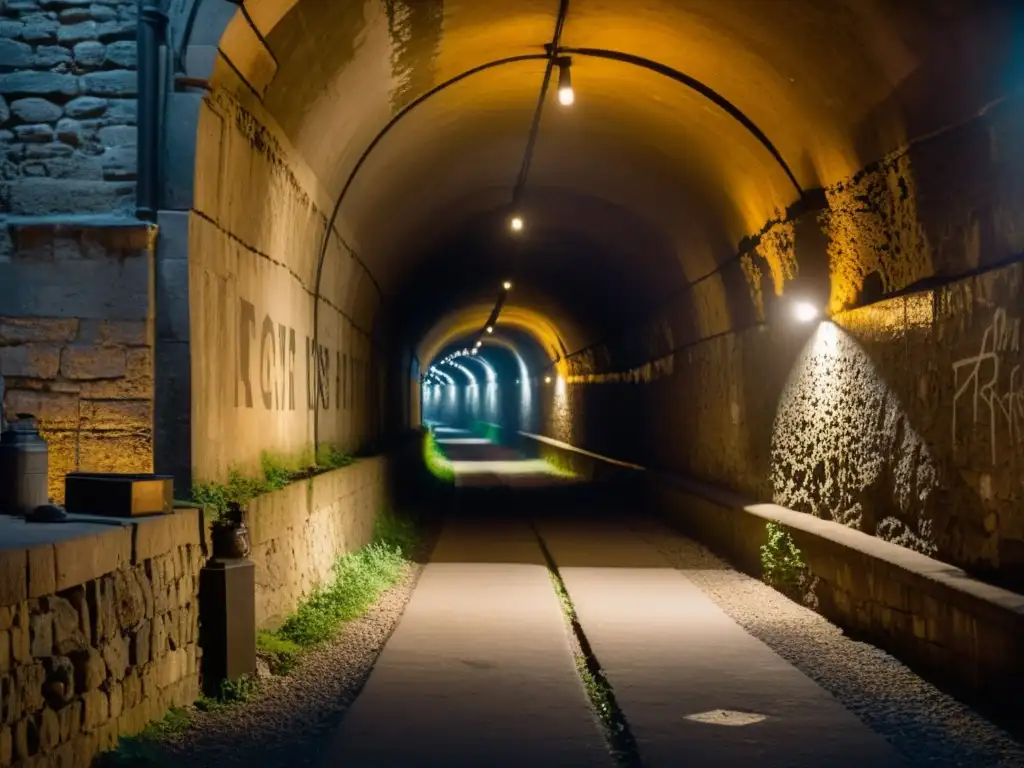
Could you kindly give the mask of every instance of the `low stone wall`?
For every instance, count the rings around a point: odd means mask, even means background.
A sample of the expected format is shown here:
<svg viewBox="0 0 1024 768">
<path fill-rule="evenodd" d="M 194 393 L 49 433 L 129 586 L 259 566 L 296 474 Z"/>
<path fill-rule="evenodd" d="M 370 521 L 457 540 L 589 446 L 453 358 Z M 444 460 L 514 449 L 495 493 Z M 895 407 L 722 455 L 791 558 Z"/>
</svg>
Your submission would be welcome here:
<svg viewBox="0 0 1024 768">
<path fill-rule="evenodd" d="M 198 511 L 183 510 L 170 515 L 123 523 L 108 519 L 48 526 L 5 517 L 0 519 L 0 629 L 0 766 L 89 766 L 94 755 L 114 746 L 118 737 L 139 732 L 149 721 L 162 717 L 169 708 L 194 702 L 199 693 L 198 574 L 203 562 Z"/>
<path fill-rule="evenodd" d="M 256 567 L 256 619 L 258 629 L 275 628 L 318 586 L 330 578 L 332 567 L 339 556 L 355 551 L 370 542 L 376 515 L 388 501 L 389 457 L 374 457 L 360 460 L 351 465 L 291 484 L 283 489 L 257 498 L 249 505 L 247 521 L 252 541 L 252 559 Z"/>
<path fill-rule="evenodd" d="M 543 459 L 559 468 L 570 472 L 579 479 L 595 482 L 613 481 L 620 482 L 637 482 L 645 469 L 641 466 L 603 456 L 545 436 L 519 432 L 519 448 L 527 455 Z"/>
<path fill-rule="evenodd" d="M 694 481 L 647 472 L 647 486 L 652 504 L 669 520 L 752 576 L 761 577 L 760 548 L 767 540 L 766 523 L 775 521 L 789 531 L 813 577 L 812 595 L 818 611 L 842 627 L 853 630 L 981 705 L 1018 708 L 1020 692 L 1024 686 L 1024 596 L 974 580 L 960 569 L 845 526 L 771 504 L 751 504 L 738 495 Z"/>
</svg>

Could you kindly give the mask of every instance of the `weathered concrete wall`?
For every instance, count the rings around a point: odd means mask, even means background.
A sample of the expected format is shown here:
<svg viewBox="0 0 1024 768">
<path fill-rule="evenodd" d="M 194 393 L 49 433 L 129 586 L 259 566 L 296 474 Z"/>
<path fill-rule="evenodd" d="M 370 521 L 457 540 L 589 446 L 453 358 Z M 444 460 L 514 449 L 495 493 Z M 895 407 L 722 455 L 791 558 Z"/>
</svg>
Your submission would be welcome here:
<svg viewBox="0 0 1024 768">
<path fill-rule="evenodd" d="M 256 621 L 259 629 L 276 627 L 319 585 L 330 580 L 333 566 L 339 556 L 355 551 L 371 541 L 375 517 L 388 502 L 388 465 L 395 457 L 362 459 L 355 464 L 294 483 L 279 491 L 259 497 L 250 504 L 247 519 L 253 547 L 251 558 L 256 566 Z"/>
<path fill-rule="evenodd" d="M 1019 478 L 1022 463 L 1020 346 L 1021 264 L 1000 267 L 1024 253 L 1020 215 L 1024 202 L 1018 182 L 1024 159 L 1012 136 L 1024 126 L 1024 102 L 1017 98 L 992 107 L 971 121 L 913 145 L 824 192 L 823 207 L 772 227 L 743 254 L 660 309 L 650 321 L 571 358 L 567 406 L 550 399 L 546 434 L 602 453 L 711 480 L 750 495 L 845 524 L 1015 586 L 1024 585 L 1024 494 Z M 599 390 L 618 391 L 614 424 L 602 427 L 608 448 L 600 448 L 591 436 L 559 435 L 558 424 L 604 418 Z M 800 325 L 790 314 L 790 301 L 806 297 L 835 311 L 831 322 Z M 878 302 L 883 296 L 910 289 L 904 297 Z M 843 311 L 859 301 L 868 307 Z"/>
<path fill-rule="evenodd" d="M 0 213 L 23 215 L 131 212 L 135 204 L 137 87 L 136 4 L 135 0 L 99 0 L 87 4 L 73 0 L 21 0 L 0 5 L 0 198 Z"/>
<path fill-rule="evenodd" d="M 51 542 L 20 548 L 14 543 L 25 538 L 25 522 L 8 519 L 0 522 L 6 547 L 0 552 L 0 686 L 3 691 L 0 722 L 0 766 L 21 765 L 89 766 L 94 755 L 114 746 L 118 736 L 134 734 L 172 707 L 191 703 L 199 696 L 197 580 L 202 560 L 198 511 L 183 510 L 171 515 L 118 526 L 76 523 L 60 526 Z"/>
<path fill-rule="evenodd" d="M 272 116 L 222 61 L 214 70 L 215 89 L 199 104 L 199 143 L 197 147 L 194 209 L 189 220 L 189 267 L 192 382 L 193 469 L 198 479 L 223 477 L 230 467 L 255 468 L 262 451 L 293 455 L 310 447 L 314 437 L 314 405 L 319 416 L 319 440 L 353 453 L 378 436 L 385 360 L 371 340 L 381 297 L 371 277 L 337 229 L 326 232 L 327 214 L 334 202 L 321 191 L 321 183 Z M 317 260 L 323 237 L 329 237 L 319 305 L 317 349 L 312 349 Z"/>
<path fill-rule="evenodd" d="M 151 290 L 153 229 L 130 221 L 75 225 L 31 219 L 0 224 L 0 233 L 9 236 L 7 249 L 0 249 L 0 360 L 4 413 L 11 420 L 20 412 L 35 415 L 49 444 L 50 496 L 63 501 L 63 475 L 72 470 L 144 472 L 152 471 L 153 331 Z"/>
</svg>

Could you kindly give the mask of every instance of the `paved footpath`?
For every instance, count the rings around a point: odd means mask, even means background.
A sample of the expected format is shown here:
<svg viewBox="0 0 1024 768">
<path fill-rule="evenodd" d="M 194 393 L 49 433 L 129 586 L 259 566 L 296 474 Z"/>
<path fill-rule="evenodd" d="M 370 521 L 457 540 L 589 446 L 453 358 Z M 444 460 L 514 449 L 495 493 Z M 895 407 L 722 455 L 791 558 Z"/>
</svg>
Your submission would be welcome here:
<svg viewBox="0 0 1024 768">
<path fill-rule="evenodd" d="M 533 532 L 526 522 L 479 522 L 449 520 L 397 628 L 381 654 L 364 689 L 346 715 L 324 766 L 433 766 L 472 767 L 499 766 L 611 766 L 611 761 L 575 670 L 563 615 Z"/>
<path fill-rule="evenodd" d="M 635 738 L 644 766 L 702 766 L 885 767 L 904 764 L 891 747 L 819 686 L 740 627 L 679 571 L 670 568 L 657 551 L 623 526 L 606 523 L 540 523 L 539 530 L 563 580 L 593 652 L 602 667 Z"/>
<path fill-rule="evenodd" d="M 466 472 L 462 512 L 448 520 L 395 633 L 386 645 L 363 690 L 343 720 L 324 766 L 612 766 L 613 762 L 577 675 L 564 619 L 532 522 L 558 567 L 589 643 L 606 675 L 633 734 L 644 766 L 887 767 L 903 764 L 891 748 L 825 691 L 730 619 L 682 573 L 671 568 L 649 544 L 614 522 L 548 516 L 529 502 L 511 515 L 488 507 L 487 494 L 475 488 L 484 478 L 498 485 L 535 485 L 538 477 L 490 466 L 478 473 Z M 496 464 L 493 446 L 455 443 L 464 460 L 480 459 Z"/>
</svg>

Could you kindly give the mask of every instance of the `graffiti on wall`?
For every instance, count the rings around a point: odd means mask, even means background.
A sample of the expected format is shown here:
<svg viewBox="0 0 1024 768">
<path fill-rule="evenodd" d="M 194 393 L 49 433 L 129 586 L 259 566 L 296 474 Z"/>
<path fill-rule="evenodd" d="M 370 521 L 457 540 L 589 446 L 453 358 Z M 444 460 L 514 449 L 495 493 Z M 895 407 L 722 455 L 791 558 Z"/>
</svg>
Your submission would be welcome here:
<svg viewBox="0 0 1024 768">
<path fill-rule="evenodd" d="M 1019 363 L 1014 361 L 1020 358 L 1020 317 L 1010 317 L 1004 308 L 998 308 L 984 331 L 977 353 L 953 362 L 954 390 L 952 427 L 954 446 L 963 423 L 958 417 L 962 409 L 970 413 L 970 424 L 988 426 L 992 465 L 998 464 L 1001 435 L 1005 433 L 1010 445 L 1016 446 L 1024 436 L 1024 386 Z"/>
<path fill-rule="evenodd" d="M 266 313 L 258 323 L 255 305 L 244 299 L 239 299 L 237 372 L 235 394 L 236 407 L 253 408 L 259 403 L 267 411 L 296 411 L 296 372 L 297 346 L 295 329 L 278 322 Z M 318 406 L 322 410 L 336 409 L 351 408 L 355 387 L 358 362 L 339 350 L 333 350 L 307 336 L 305 340 L 304 360 L 306 381 L 306 407 L 311 410 Z"/>
</svg>

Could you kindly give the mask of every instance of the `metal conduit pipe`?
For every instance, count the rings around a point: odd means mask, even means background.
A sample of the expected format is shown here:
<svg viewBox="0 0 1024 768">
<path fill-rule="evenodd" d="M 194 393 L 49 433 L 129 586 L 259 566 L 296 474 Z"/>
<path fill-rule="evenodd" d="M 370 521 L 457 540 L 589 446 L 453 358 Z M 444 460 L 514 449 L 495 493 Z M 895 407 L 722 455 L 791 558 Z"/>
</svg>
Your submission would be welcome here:
<svg viewBox="0 0 1024 768">
<path fill-rule="evenodd" d="M 136 214 L 138 218 L 149 221 L 156 221 L 159 203 L 160 99 L 160 46 L 165 34 L 168 18 L 157 0 L 141 0 L 137 26 L 138 52 L 138 94 L 139 104 L 137 148 L 137 195 Z"/>
</svg>

